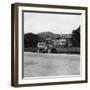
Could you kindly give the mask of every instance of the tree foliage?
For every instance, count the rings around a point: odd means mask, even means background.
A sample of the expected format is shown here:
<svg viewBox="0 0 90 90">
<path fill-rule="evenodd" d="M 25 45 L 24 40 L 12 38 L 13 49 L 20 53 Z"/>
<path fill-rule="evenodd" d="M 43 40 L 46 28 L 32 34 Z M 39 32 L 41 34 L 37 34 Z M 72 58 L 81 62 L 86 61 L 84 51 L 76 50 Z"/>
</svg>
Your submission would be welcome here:
<svg viewBox="0 0 90 90">
<path fill-rule="evenodd" d="M 35 47 L 36 48 L 37 47 L 37 43 L 41 41 L 47 42 L 44 40 L 47 40 L 45 39 L 49 37 L 52 41 L 53 38 L 60 39 L 60 35 L 59 34 L 55 34 L 48 32 L 44 33 L 46 32 L 42 33 L 36 34 L 33 33 L 30 33 L 24 34 L 24 48 Z M 70 38 L 70 42 L 71 42 L 73 47 L 80 47 L 80 25 L 77 29 L 72 31 L 72 38 Z"/>
<path fill-rule="evenodd" d="M 32 33 L 28 33 L 24 35 L 24 46 L 25 48 L 32 47 L 37 47 L 37 44 L 40 39 L 38 35 Z"/>
<path fill-rule="evenodd" d="M 75 30 L 73 30 L 72 35 L 72 45 L 76 47 L 80 47 L 80 26 Z"/>
</svg>

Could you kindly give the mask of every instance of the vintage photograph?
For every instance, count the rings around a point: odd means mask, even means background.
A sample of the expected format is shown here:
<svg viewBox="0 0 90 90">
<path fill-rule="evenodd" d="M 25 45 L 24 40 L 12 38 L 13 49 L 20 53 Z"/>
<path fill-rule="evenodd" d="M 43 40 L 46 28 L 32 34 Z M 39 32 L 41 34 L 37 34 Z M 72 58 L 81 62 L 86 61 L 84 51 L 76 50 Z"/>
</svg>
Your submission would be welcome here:
<svg viewBox="0 0 90 90">
<path fill-rule="evenodd" d="M 80 75 L 80 47 L 81 33 L 81 28 L 82 18 L 80 13 L 73 13 L 57 12 L 59 13 L 52 12 L 36 11 L 38 12 L 32 11 L 23 11 L 23 15 L 24 35 L 24 73 L 23 71 L 24 77 L 40 77 L 59 76 L 66 76 L 64 77 L 75 75 Z"/>
<path fill-rule="evenodd" d="M 87 11 L 87 7 L 73 6 L 52 5 L 37 4 L 21 3 L 16 3 L 11 5 L 11 85 L 15 87 L 28 86 L 52 85 L 61 84 L 83 83 L 87 83 L 88 79 L 87 68 L 88 68 L 87 63 L 88 65 L 87 58 L 87 49 L 88 51 L 87 44 Z"/>
</svg>

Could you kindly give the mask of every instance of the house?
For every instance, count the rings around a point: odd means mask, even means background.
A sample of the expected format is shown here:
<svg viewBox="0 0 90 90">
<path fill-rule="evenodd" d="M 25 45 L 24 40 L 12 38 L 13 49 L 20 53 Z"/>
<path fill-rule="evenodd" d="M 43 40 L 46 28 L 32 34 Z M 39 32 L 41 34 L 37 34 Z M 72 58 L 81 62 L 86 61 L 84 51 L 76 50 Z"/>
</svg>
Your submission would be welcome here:
<svg viewBox="0 0 90 90">
<path fill-rule="evenodd" d="M 71 43 L 70 38 L 72 37 L 71 34 L 61 34 L 60 37 L 56 38 L 57 39 L 52 40 L 54 48 L 55 47 L 60 47 L 71 46 Z"/>
<path fill-rule="evenodd" d="M 53 41 L 52 39 L 53 45 L 54 46 L 60 46 L 60 40 L 58 39 L 54 39 Z"/>
<path fill-rule="evenodd" d="M 41 53 L 39 52 L 46 53 L 50 53 L 51 51 L 52 45 L 50 44 L 45 43 L 47 42 L 38 42 L 37 47 L 37 49 L 38 47 L 37 52 Z"/>
<path fill-rule="evenodd" d="M 37 47 L 39 48 L 43 48 L 41 49 L 45 48 L 45 42 L 38 42 Z"/>
<path fill-rule="evenodd" d="M 37 49 L 38 47 L 37 52 L 46 52 L 50 53 L 52 48 L 55 47 L 53 48 L 62 47 L 70 47 L 72 44 L 70 40 L 71 36 L 72 38 L 71 34 L 61 34 L 60 37 L 59 37 L 55 39 L 46 38 L 46 39 L 47 40 L 38 42 L 37 47 Z"/>
<path fill-rule="evenodd" d="M 47 42 L 38 42 L 37 47 L 37 49 L 38 47 L 37 52 L 41 52 L 45 53 L 46 52 L 50 53 L 51 52 L 52 44 Z"/>
<path fill-rule="evenodd" d="M 67 41 L 64 37 L 64 40 L 62 37 L 60 40 L 60 46 L 62 46 L 66 45 Z"/>
</svg>

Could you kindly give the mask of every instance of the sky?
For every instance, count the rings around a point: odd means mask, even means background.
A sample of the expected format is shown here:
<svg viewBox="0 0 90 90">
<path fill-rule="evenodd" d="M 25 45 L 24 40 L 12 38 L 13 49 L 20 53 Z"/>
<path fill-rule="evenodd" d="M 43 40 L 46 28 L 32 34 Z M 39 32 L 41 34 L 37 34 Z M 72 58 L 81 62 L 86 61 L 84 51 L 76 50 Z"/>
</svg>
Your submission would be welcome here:
<svg viewBox="0 0 90 90">
<path fill-rule="evenodd" d="M 24 12 L 24 33 L 29 33 L 31 32 L 35 34 L 42 32 L 51 32 L 57 34 L 68 34 L 72 33 L 72 30 L 74 30 L 79 27 L 80 24 L 81 26 L 81 15 L 76 15 L 72 14 L 74 15 L 70 14 L 54 14 L 42 13 L 38 13 Z"/>
</svg>

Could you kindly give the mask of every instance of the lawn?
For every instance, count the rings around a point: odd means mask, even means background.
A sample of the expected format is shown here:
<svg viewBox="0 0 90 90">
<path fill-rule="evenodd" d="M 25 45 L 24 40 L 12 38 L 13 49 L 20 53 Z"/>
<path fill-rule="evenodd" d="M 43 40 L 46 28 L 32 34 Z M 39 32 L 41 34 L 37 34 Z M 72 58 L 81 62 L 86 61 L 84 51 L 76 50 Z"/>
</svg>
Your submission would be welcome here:
<svg viewBox="0 0 90 90">
<path fill-rule="evenodd" d="M 79 75 L 80 73 L 80 56 L 79 54 L 75 55 L 77 54 L 52 54 L 42 53 L 38 53 L 24 52 L 24 77 L 33 77 L 48 76 L 53 76 L 68 75 Z"/>
</svg>

